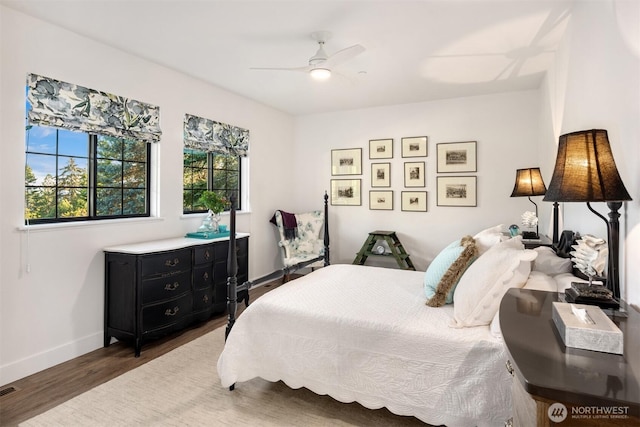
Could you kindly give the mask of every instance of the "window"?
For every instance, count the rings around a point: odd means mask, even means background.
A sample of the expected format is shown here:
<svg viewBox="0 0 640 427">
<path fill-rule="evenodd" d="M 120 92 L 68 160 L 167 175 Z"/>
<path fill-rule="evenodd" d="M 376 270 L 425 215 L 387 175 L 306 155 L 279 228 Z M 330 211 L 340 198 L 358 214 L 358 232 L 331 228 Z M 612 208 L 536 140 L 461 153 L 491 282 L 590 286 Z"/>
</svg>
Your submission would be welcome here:
<svg viewBox="0 0 640 427">
<path fill-rule="evenodd" d="M 149 143 L 122 138 L 41 126 L 28 126 L 26 142 L 25 189 L 25 219 L 30 224 L 70 221 L 92 220 L 149 216 L 150 152 Z"/>
<path fill-rule="evenodd" d="M 227 198 L 231 193 L 235 193 L 237 200 L 236 205 L 237 209 L 241 209 L 240 200 L 241 202 L 240 191 L 241 161 L 239 155 L 203 151 L 185 147 L 183 151 L 183 210 L 184 214 L 206 212 L 206 208 L 197 201 L 204 190 L 214 191 Z"/>
</svg>

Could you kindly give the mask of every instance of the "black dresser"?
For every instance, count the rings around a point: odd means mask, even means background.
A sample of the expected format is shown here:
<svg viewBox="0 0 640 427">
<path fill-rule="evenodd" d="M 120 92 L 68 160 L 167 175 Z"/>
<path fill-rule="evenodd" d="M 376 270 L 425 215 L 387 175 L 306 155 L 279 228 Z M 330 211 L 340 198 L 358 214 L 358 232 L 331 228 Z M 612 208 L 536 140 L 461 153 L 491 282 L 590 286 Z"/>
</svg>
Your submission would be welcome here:
<svg viewBox="0 0 640 427">
<path fill-rule="evenodd" d="M 214 314 L 226 311 L 227 295 L 227 262 L 229 243 L 228 237 L 210 240 L 181 238 L 153 241 L 105 248 L 105 300 L 104 347 L 109 346 L 112 337 L 132 343 L 135 349 L 135 356 L 139 356 L 143 342 L 179 330 L 196 321 L 205 321 Z M 248 256 L 249 234 L 237 232 L 238 284 L 248 281 Z"/>
</svg>

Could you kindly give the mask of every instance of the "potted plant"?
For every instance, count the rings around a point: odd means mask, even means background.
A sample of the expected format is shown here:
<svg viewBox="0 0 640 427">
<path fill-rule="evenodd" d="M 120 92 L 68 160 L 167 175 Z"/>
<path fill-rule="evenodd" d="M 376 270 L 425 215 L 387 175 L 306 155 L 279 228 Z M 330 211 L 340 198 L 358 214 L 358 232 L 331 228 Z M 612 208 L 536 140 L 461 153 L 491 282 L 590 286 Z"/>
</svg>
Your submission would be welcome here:
<svg viewBox="0 0 640 427">
<path fill-rule="evenodd" d="M 224 211 L 228 204 L 228 200 L 224 197 L 213 191 L 204 191 L 198 201 L 198 202 L 203 204 L 207 209 L 215 214 L 219 214 Z"/>
<path fill-rule="evenodd" d="M 202 224 L 198 230 L 200 232 L 218 232 L 218 224 L 220 220 L 220 213 L 224 211 L 229 202 L 226 198 L 213 191 L 204 191 L 198 201 L 200 203 L 204 205 L 208 210 L 207 217 L 203 220 Z"/>
</svg>

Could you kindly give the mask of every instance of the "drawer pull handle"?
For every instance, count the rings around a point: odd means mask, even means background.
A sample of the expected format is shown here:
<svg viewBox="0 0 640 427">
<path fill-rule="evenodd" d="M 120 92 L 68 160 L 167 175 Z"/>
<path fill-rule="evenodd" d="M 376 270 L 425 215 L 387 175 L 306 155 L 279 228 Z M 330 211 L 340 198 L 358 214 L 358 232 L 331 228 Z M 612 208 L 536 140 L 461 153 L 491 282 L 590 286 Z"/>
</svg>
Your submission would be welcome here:
<svg viewBox="0 0 640 427">
<path fill-rule="evenodd" d="M 180 259 L 176 258 L 172 260 L 166 260 L 165 262 L 165 266 L 172 267 L 174 267 L 178 265 L 179 264 L 179 260 Z"/>
<path fill-rule="evenodd" d="M 204 272 L 203 276 L 202 276 L 204 280 L 208 280 L 209 277 L 208 272 Z"/>
<path fill-rule="evenodd" d="M 204 295 L 203 297 L 203 301 L 204 303 L 208 303 L 209 299 L 207 295 Z"/>
<path fill-rule="evenodd" d="M 180 283 L 178 282 L 174 282 L 173 284 L 169 283 L 166 284 L 164 288 L 164 290 L 169 291 L 174 291 L 179 288 Z"/>
<path fill-rule="evenodd" d="M 179 309 L 179 308 L 177 305 L 175 308 L 171 309 L 166 309 L 165 314 L 165 316 L 174 316 L 178 313 Z"/>
<path fill-rule="evenodd" d="M 513 376 L 514 374 L 514 369 L 510 361 L 511 360 L 507 360 L 505 364 L 507 370 L 509 374 Z"/>
<path fill-rule="evenodd" d="M 204 257 L 207 261 L 211 256 L 209 250 L 207 250 L 209 249 L 205 250 Z"/>
</svg>

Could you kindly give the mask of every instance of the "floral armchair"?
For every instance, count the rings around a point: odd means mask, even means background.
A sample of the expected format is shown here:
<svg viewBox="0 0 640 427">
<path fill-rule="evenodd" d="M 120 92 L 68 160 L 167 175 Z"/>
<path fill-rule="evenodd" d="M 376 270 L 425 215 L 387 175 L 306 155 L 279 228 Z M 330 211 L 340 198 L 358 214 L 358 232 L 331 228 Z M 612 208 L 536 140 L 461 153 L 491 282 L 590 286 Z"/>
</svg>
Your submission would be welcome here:
<svg viewBox="0 0 640 427">
<path fill-rule="evenodd" d="M 275 215 L 275 224 L 278 228 L 279 242 L 284 268 L 284 282 L 288 281 L 291 273 L 301 268 L 308 267 L 314 268 L 324 266 L 324 243 L 323 238 L 324 214 L 321 210 L 314 211 L 294 214 L 297 225 L 294 236 L 286 232 L 284 219 L 282 211 L 276 211 Z"/>
</svg>

